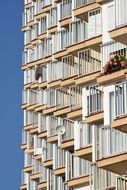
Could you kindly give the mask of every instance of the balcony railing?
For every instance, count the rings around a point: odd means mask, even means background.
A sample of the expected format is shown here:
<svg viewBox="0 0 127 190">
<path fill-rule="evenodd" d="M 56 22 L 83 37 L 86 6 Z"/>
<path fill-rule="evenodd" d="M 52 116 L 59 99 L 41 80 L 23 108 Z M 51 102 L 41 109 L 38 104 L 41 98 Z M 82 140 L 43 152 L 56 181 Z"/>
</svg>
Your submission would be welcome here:
<svg viewBox="0 0 127 190">
<path fill-rule="evenodd" d="M 48 28 L 58 25 L 57 24 L 58 17 L 57 12 L 57 7 L 55 7 L 51 9 L 48 15 Z"/>
<path fill-rule="evenodd" d="M 78 71 L 78 65 L 76 61 L 74 60 L 73 56 L 69 55 L 69 56 L 62 57 L 62 70 L 63 74 L 62 72 L 62 77 L 65 78 L 71 77 L 77 75 Z"/>
<path fill-rule="evenodd" d="M 87 5 L 91 3 L 96 2 L 95 0 L 77 0 L 79 1 L 75 0 L 75 8 L 85 5 Z"/>
<path fill-rule="evenodd" d="M 69 179 L 71 179 L 81 176 L 89 175 L 90 173 L 90 162 L 75 156 L 73 155 L 75 154 L 71 154 L 69 152 L 67 156 L 68 172 L 67 170 L 68 174 L 67 176 L 69 181 Z"/>
<path fill-rule="evenodd" d="M 61 77 L 62 79 L 62 63 L 59 61 L 52 61 L 54 62 L 50 62 L 47 64 L 48 70 L 48 82 L 49 82 L 60 79 Z"/>
<path fill-rule="evenodd" d="M 29 154 L 26 153 L 25 156 L 25 167 L 32 166 L 33 162 L 33 155 Z"/>
<path fill-rule="evenodd" d="M 102 45 L 101 47 L 102 63 L 102 68 L 109 60 L 109 59 L 116 55 L 121 55 L 125 57 L 127 56 L 127 46 L 118 42 L 114 41 L 109 42 L 107 43 Z"/>
<path fill-rule="evenodd" d="M 21 180 L 21 185 L 27 184 L 27 180 L 26 175 L 27 175 L 22 169 Z"/>
<path fill-rule="evenodd" d="M 52 2 L 52 0 L 42 0 L 42 8 L 47 6 L 51 4 Z"/>
<path fill-rule="evenodd" d="M 102 190 L 102 189 L 104 190 L 109 189 L 115 186 L 116 180 L 116 174 L 113 173 L 106 170 L 105 170 L 98 168 L 96 164 L 91 164 L 91 168 L 92 174 L 91 172 L 90 178 L 91 190 Z"/>
<path fill-rule="evenodd" d="M 65 165 L 65 150 L 60 149 L 62 148 L 56 147 L 55 158 L 55 169 L 58 168 L 66 166 Z"/>
<path fill-rule="evenodd" d="M 62 0 L 60 12 L 61 14 L 61 19 L 65 18 L 66 17 L 71 16 L 72 10 L 72 0 Z"/>
<path fill-rule="evenodd" d="M 114 3 L 114 5 L 113 6 L 109 6 L 108 9 L 108 14 L 109 12 L 108 16 L 109 30 L 112 30 L 113 29 L 127 24 L 127 17 L 126 6 L 127 6 L 126 2 L 127 4 L 126 0 L 115 0 Z M 112 20 L 111 18 L 112 15 Z"/>
<path fill-rule="evenodd" d="M 69 29 L 63 29 L 61 30 L 56 32 L 54 38 L 54 52 L 52 53 L 55 53 L 59 51 L 63 50 L 72 43 L 72 38 L 71 34 L 72 36 L 71 32 L 73 32 Z"/>
<path fill-rule="evenodd" d="M 99 112 L 103 110 L 103 94 L 102 87 L 98 85 L 92 85 L 94 86 L 90 86 L 88 87 L 89 93 L 89 95 L 87 97 L 87 115 L 93 114 L 97 112 Z"/>
<path fill-rule="evenodd" d="M 22 144 L 27 144 L 27 131 L 23 130 L 22 131 Z"/>
<path fill-rule="evenodd" d="M 40 179 L 40 182 L 44 182 L 47 181 L 47 168 L 43 167 L 43 164 L 41 167 L 41 171 L 42 175 Z"/>
<path fill-rule="evenodd" d="M 125 82 L 115 85 L 115 118 L 116 118 L 127 115 L 127 97 L 126 99 L 127 95 L 127 83 Z"/>
<path fill-rule="evenodd" d="M 116 178 L 116 190 L 122 190 L 120 189 L 125 190 L 127 189 L 127 176 L 120 176 Z"/>
<path fill-rule="evenodd" d="M 47 29 L 47 17 L 45 16 L 41 18 L 40 17 L 39 24 L 39 35 L 45 33 L 46 33 Z"/>
<path fill-rule="evenodd" d="M 36 0 L 35 5 L 35 15 L 41 12 L 42 12 L 42 0 Z"/>
<path fill-rule="evenodd" d="M 56 107 L 58 108 L 66 106 L 70 105 L 69 104 L 69 93 L 67 89 L 65 88 L 57 88 L 56 91 Z"/>
<path fill-rule="evenodd" d="M 82 87 L 78 86 L 74 85 L 76 86 L 72 86 L 68 89 L 70 89 L 70 108 L 73 109 L 80 108 L 82 105 Z"/>
<path fill-rule="evenodd" d="M 53 159 L 53 144 L 49 143 L 44 140 L 43 141 L 43 146 L 44 144 L 43 149 L 43 161 L 44 161 L 48 160 Z"/>
<path fill-rule="evenodd" d="M 36 173 L 40 173 L 41 171 L 41 161 L 37 160 L 34 159 L 33 162 L 33 168 L 32 172 L 33 174 Z"/>
<path fill-rule="evenodd" d="M 100 150 L 99 154 L 100 160 L 103 156 L 104 157 L 110 156 L 122 153 L 127 151 L 127 134 L 116 130 L 112 128 L 109 126 L 105 126 L 101 128 L 101 134 L 102 134 L 99 141 Z"/>
<path fill-rule="evenodd" d="M 53 116 L 49 116 L 48 119 L 48 127 L 47 125 L 48 131 L 48 135 L 51 136 L 56 134 L 56 128 L 58 125 L 58 118 Z"/>
<path fill-rule="evenodd" d="M 74 139 L 74 121 L 65 119 L 63 119 L 63 125 L 65 128 L 65 134 L 61 135 L 61 141 L 64 141 Z"/>
<path fill-rule="evenodd" d="M 28 135 L 28 139 L 27 137 L 28 140 L 27 145 L 28 143 L 28 148 L 34 148 L 34 136 L 33 135 L 29 133 Z"/>
<path fill-rule="evenodd" d="M 79 148 L 87 146 L 92 144 L 92 129 L 90 125 L 86 124 L 81 122 L 80 124 L 79 122 L 80 129 L 80 133 L 79 134 L 80 138 L 79 136 L 80 141 L 79 146 L 80 144 Z"/>
<path fill-rule="evenodd" d="M 38 131 L 41 132 L 42 132 L 46 130 L 46 126 L 47 118 L 46 116 L 40 113 L 38 113 Z"/>
<path fill-rule="evenodd" d="M 100 53 L 97 52 L 91 49 L 87 49 L 87 50 L 80 51 L 78 54 L 78 68 L 79 68 L 78 72 L 79 70 L 78 74 L 80 75 L 84 75 L 88 74 L 101 70 L 101 66 Z"/>
<path fill-rule="evenodd" d="M 88 38 L 88 23 L 82 20 L 78 20 L 76 21 L 71 24 L 72 30 L 72 35 L 73 33 L 72 38 L 72 44 L 80 42 Z"/>
</svg>

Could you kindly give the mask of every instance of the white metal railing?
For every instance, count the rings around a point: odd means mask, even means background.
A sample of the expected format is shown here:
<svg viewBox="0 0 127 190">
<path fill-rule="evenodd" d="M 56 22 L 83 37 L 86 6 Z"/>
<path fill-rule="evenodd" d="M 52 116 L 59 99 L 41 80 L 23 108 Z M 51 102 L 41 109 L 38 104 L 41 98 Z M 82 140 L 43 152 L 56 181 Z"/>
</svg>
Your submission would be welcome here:
<svg viewBox="0 0 127 190">
<path fill-rule="evenodd" d="M 60 9 L 61 15 L 61 19 L 62 19 L 68 16 L 71 16 L 72 10 L 72 0 L 62 0 Z"/>
<path fill-rule="evenodd" d="M 33 127 L 37 127 L 38 123 L 38 113 L 37 112 L 25 111 L 24 117 L 25 121 L 24 120 L 24 125 L 30 125 L 30 123 Z"/>
<path fill-rule="evenodd" d="M 61 29 L 61 30 L 56 32 L 54 36 L 54 48 L 53 46 L 54 52 L 52 53 L 56 53 L 56 52 L 64 49 L 72 43 L 72 32 L 70 28 L 68 29 Z"/>
<path fill-rule="evenodd" d="M 88 49 L 78 52 L 78 74 L 81 75 L 89 74 L 93 72 L 101 70 L 101 66 L 100 53 L 97 52 L 91 49 Z"/>
<path fill-rule="evenodd" d="M 33 155 L 25 153 L 25 167 L 32 166 L 33 160 Z"/>
<path fill-rule="evenodd" d="M 76 86 L 73 86 L 69 87 L 70 93 L 70 107 L 71 109 L 80 108 L 82 105 L 82 87 L 78 86 L 74 85 Z"/>
<path fill-rule="evenodd" d="M 40 88 L 38 92 L 38 104 L 41 105 L 45 105 L 46 104 L 45 97 L 46 91 L 44 89 Z"/>
<path fill-rule="evenodd" d="M 75 8 L 85 5 L 87 5 L 91 3 L 95 2 L 95 0 L 77 0 L 79 1 L 75 0 Z"/>
<path fill-rule="evenodd" d="M 62 107 L 70 105 L 69 104 L 69 94 L 68 89 L 64 88 L 60 87 L 62 88 L 57 88 L 56 91 L 56 105 L 55 103 L 56 107 Z"/>
<path fill-rule="evenodd" d="M 64 141 L 74 139 L 74 121 L 67 119 L 63 119 L 63 125 L 65 128 L 65 132 L 62 136 L 61 134 L 61 141 Z"/>
<path fill-rule="evenodd" d="M 53 144 L 49 143 L 44 140 L 43 141 L 43 145 L 44 143 L 43 150 L 43 161 L 44 161 L 48 160 L 53 159 Z"/>
<path fill-rule="evenodd" d="M 31 40 L 33 40 L 37 38 L 39 34 L 39 23 L 38 22 L 34 24 L 31 29 Z"/>
<path fill-rule="evenodd" d="M 33 159 L 33 166 L 32 171 L 33 175 L 35 173 L 40 173 L 41 171 L 41 161 Z"/>
<path fill-rule="evenodd" d="M 57 13 L 57 7 L 58 6 L 54 7 L 49 11 L 48 16 L 48 21 L 47 25 L 49 25 L 47 27 L 49 28 L 57 25 L 58 16 Z"/>
<path fill-rule="evenodd" d="M 27 131 L 23 130 L 22 131 L 22 144 L 27 144 Z"/>
<path fill-rule="evenodd" d="M 90 86 L 88 87 L 89 93 L 89 95 L 87 97 L 87 115 L 93 114 L 95 113 L 103 110 L 103 94 L 102 87 L 98 85 L 92 85 L 94 86 Z"/>
<path fill-rule="evenodd" d="M 58 168 L 66 166 L 65 165 L 65 150 L 61 149 L 60 147 L 56 147 L 55 154 L 55 167 L 54 165 L 55 169 Z"/>
<path fill-rule="evenodd" d="M 101 12 L 100 8 L 98 9 L 93 10 L 88 13 L 88 38 L 90 38 L 100 35 L 102 32 L 102 25 L 101 16 Z"/>
<path fill-rule="evenodd" d="M 117 174 L 102 169 L 97 167 L 97 165 L 93 163 L 92 165 L 91 163 L 91 169 L 90 182 L 91 186 L 90 184 L 90 190 L 104 190 L 109 189 L 113 187 L 115 187 L 116 175 Z"/>
<path fill-rule="evenodd" d="M 46 33 L 47 29 L 47 17 L 45 16 L 41 18 L 40 17 L 39 24 L 39 35 L 44 34 L 42 33 Z"/>
<path fill-rule="evenodd" d="M 42 0 L 42 8 L 51 4 L 52 2 L 52 0 Z"/>
<path fill-rule="evenodd" d="M 41 113 L 38 113 L 38 128 L 39 132 L 42 132 L 46 130 L 46 123 L 47 117 Z"/>
<path fill-rule="evenodd" d="M 38 93 L 36 90 L 34 90 L 30 89 L 32 90 L 28 89 L 27 91 L 28 95 L 28 99 L 27 102 L 29 105 L 36 104 L 37 103 L 37 99 Z"/>
<path fill-rule="evenodd" d="M 27 141 L 28 139 L 28 143 L 26 144 L 28 144 L 28 148 L 33 148 L 34 146 L 34 136 L 33 135 L 29 133 L 28 136 Z"/>
<path fill-rule="evenodd" d="M 69 175 L 68 176 L 68 180 L 74 178 L 81 176 L 89 175 L 91 173 L 90 168 L 90 162 L 75 156 L 74 154 L 68 153 L 67 158 L 68 171 L 67 171 Z"/>
<path fill-rule="evenodd" d="M 62 79 L 62 63 L 59 61 L 54 61 L 47 63 L 48 71 L 48 80 L 49 82 L 60 79 L 61 77 Z"/>
<path fill-rule="evenodd" d="M 27 182 L 26 175 L 27 175 L 22 169 L 21 178 L 21 185 L 28 183 Z"/>
<path fill-rule="evenodd" d="M 76 61 L 74 60 L 73 56 L 69 55 L 69 56 L 62 57 L 62 76 L 63 78 L 67 78 L 78 74 L 78 65 Z"/>
<path fill-rule="evenodd" d="M 44 56 L 48 56 L 52 54 L 52 37 L 48 37 L 50 38 L 46 38 L 44 41 Z"/>
<path fill-rule="evenodd" d="M 28 96 L 27 98 L 28 95 L 27 90 L 24 89 L 22 92 L 22 104 L 27 104 L 28 102 Z"/>
<path fill-rule="evenodd" d="M 29 178 L 28 189 L 31 190 L 36 190 L 38 185 L 37 182 L 38 181 L 30 180 Z"/>
<path fill-rule="evenodd" d="M 127 97 L 126 99 L 127 95 L 127 82 L 125 82 L 115 85 L 115 116 L 116 118 L 119 117 L 126 115 L 127 115 Z"/>
<path fill-rule="evenodd" d="M 35 5 L 34 3 L 35 9 L 35 15 L 41 12 L 42 12 L 42 0 L 36 0 Z"/>
<path fill-rule="evenodd" d="M 80 124 L 80 134 L 79 132 L 80 139 L 79 137 L 80 141 L 80 147 L 78 148 L 88 146 L 88 145 L 92 145 L 92 127 L 90 125 L 80 122 L 79 126 Z"/>
<path fill-rule="evenodd" d="M 55 101 L 56 93 L 55 89 L 47 89 L 45 90 L 46 94 L 46 103 L 47 107 L 50 107 L 55 106 Z"/>
<path fill-rule="evenodd" d="M 127 23 L 127 11 L 126 13 L 127 1 L 125 0 L 115 0 L 113 5 L 108 7 L 108 16 L 109 30 L 111 30 L 115 28 L 119 27 L 123 25 L 126 25 Z M 112 20 L 111 18 L 112 15 Z"/>
<path fill-rule="evenodd" d="M 99 142 L 100 149 L 99 154 L 100 160 L 103 157 L 111 156 L 113 155 L 122 153 L 127 151 L 127 134 L 116 130 L 112 128 L 109 126 L 105 126 L 100 129 L 101 131 L 101 136 Z"/>
<path fill-rule="evenodd" d="M 43 167 L 43 165 L 41 166 L 41 170 L 42 176 L 41 174 L 40 182 L 44 182 L 47 181 L 47 168 Z"/>
<path fill-rule="evenodd" d="M 56 133 L 56 128 L 58 125 L 58 117 L 50 116 L 49 115 L 49 119 L 48 126 L 49 124 L 48 130 L 49 128 L 48 133 L 49 131 L 49 136 L 55 135 Z"/>
<path fill-rule="evenodd" d="M 116 190 L 126 190 L 127 188 L 127 176 L 118 176 L 116 179 Z"/>
<path fill-rule="evenodd" d="M 72 44 L 80 42 L 88 38 L 88 23 L 84 22 L 86 21 L 81 20 L 77 20 L 71 24 L 72 30 Z"/>
<path fill-rule="evenodd" d="M 112 41 L 101 45 L 101 49 L 102 61 L 102 68 L 108 61 L 109 63 L 110 58 L 111 58 L 116 55 L 123 55 L 125 58 L 127 55 L 127 46 L 116 41 Z"/>
</svg>

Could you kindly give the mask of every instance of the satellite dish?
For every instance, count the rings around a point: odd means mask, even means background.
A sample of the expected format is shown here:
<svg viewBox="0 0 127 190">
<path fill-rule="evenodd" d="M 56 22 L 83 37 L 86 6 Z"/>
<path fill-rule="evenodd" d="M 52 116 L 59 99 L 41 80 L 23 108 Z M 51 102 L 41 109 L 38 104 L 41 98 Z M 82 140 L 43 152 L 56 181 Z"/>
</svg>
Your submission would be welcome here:
<svg viewBox="0 0 127 190">
<path fill-rule="evenodd" d="M 56 127 L 56 132 L 58 135 L 62 135 L 65 134 L 66 130 L 65 132 L 65 126 L 59 125 Z"/>
<path fill-rule="evenodd" d="M 35 71 L 35 79 L 38 80 L 39 80 L 40 77 L 42 77 L 42 67 L 40 66 L 38 66 Z"/>
</svg>

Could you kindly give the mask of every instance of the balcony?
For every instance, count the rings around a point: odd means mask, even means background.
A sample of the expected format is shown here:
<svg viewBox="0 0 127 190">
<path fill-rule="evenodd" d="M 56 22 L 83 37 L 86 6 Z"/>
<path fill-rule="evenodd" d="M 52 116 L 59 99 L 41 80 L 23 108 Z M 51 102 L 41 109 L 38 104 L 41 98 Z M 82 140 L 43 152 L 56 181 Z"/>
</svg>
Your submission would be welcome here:
<svg viewBox="0 0 127 190">
<path fill-rule="evenodd" d="M 90 176 L 90 186 L 91 190 L 102 190 L 100 189 L 107 190 L 115 190 L 116 188 L 115 189 L 116 183 L 116 179 L 117 175 L 111 172 L 101 169 L 97 167 L 97 164 L 93 163 L 92 165 L 91 163 L 91 168 L 92 174 Z M 96 174 L 96 178 L 95 176 Z"/>
<path fill-rule="evenodd" d="M 89 181 L 90 167 L 89 162 L 82 159 L 78 158 L 73 155 L 68 156 L 70 157 L 69 161 L 70 165 L 71 165 L 70 170 L 69 169 L 68 167 L 68 169 L 70 172 L 69 173 L 68 179 L 67 183 L 68 181 L 68 186 L 71 187 L 75 188 L 80 186 L 81 187 L 87 186 L 89 185 Z M 76 169 L 77 167 L 77 171 Z"/>
<path fill-rule="evenodd" d="M 32 174 L 30 176 L 31 181 L 32 180 L 36 180 L 40 178 L 41 176 L 41 161 L 37 160 L 33 160 L 33 167 Z"/>
<path fill-rule="evenodd" d="M 126 5 L 126 0 L 121 1 L 119 0 L 115 2 L 113 9 L 113 11 L 112 11 L 114 15 L 113 14 L 113 19 L 109 22 L 111 22 L 111 27 L 109 29 L 110 37 L 115 40 L 123 44 L 127 45 L 127 32 L 126 34 L 127 26 L 127 20 L 126 7 L 125 9 Z M 118 15 L 120 15 L 120 20 L 118 16 Z"/>
<path fill-rule="evenodd" d="M 48 23 L 47 24 L 48 32 L 51 34 L 55 33 L 57 30 L 58 15 L 57 7 L 58 6 L 54 7 L 49 11 L 48 16 Z"/>
<path fill-rule="evenodd" d="M 97 85 L 95 85 L 87 87 L 88 96 L 87 94 L 86 98 L 87 106 L 86 121 L 87 124 L 99 123 L 103 121 L 104 117 L 103 112 L 103 90 L 101 86 Z M 95 103 L 96 101 L 96 105 Z"/>
<path fill-rule="evenodd" d="M 42 152 L 43 156 L 42 158 L 43 166 L 44 167 L 48 168 L 52 167 L 53 163 L 53 144 L 46 142 L 43 138 L 43 143 L 42 141 L 43 145 L 43 154 Z"/>
<path fill-rule="evenodd" d="M 54 162 L 55 160 L 54 168 L 53 172 L 55 173 L 53 174 L 57 176 L 61 176 L 65 175 L 65 151 L 60 148 L 61 147 L 56 146 L 55 153 L 55 157 Z"/>
<path fill-rule="evenodd" d="M 126 175 L 124 176 L 118 176 L 116 180 L 116 190 L 120 190 L 122 186 L 123 190 L 125 189 L 126 190 L 127 188 L 127 176 Z"/>
<path fill-rule="evenodd" d="M 106 84 L 114 82 L 119 82 L 117 81 L 122 80 L 126 78 L 125 72 L 127 71 L 127 67 L 125 63 L 124 65 L 124 61 L 126 58 L 126 51 L 127 47 L 124 45 L 120 43 L 115 41 L 111 41 L 111 42 L 104 44 L 101 46 L 102 58 L 102 74 L 97 79 L 97 83 L 102 84 Z M 106 54 L 104 53 L 107 52 Z M 118 60 L 119 57 L 119 62 Z"/>
<path fill-rule="evenodd" d="M 27 133 L 24 129 L 22 132 L 22 142 L 21 146 L 20 146 L 22 150 L 28 149 L 27 148 Z"/>
<path fill-rule="evenodd" d="M 127 150 L 126 146 L 127 142 L 127 136 L 126 134 L 111 128 L 110 126 L 106 126 L 102 128 L 101 127 L 102 133 L 100 134 L 102 134 L 99 145 L 99 154 L 98 167 L 101 168 L 105 169 L 114 173 L 116 173 L 120 175 L 122 175 L 126 174 L 127 169 L 126 164 L 127 166 Z M 101 141 L 102 139 L 102 143 Z"/>
<path fill-rule="evenodd" d="M 75 3 L 74 16 L 84 20 L 87 21 L 88 21 L 88 15 L 89 11 L 91 11 L 99 8 L 101 6 L 97 3 L 96 2 L 95 0 L 80 1 L 82 0 L 77 1 L 75 0 Z"/>
<path fill-rule="evenodd" d="M 95 82 L 97 77 L 99 76 L 101 68 L 100 53 L 97 52 L 91 49 L 88 49 L 78 52 L 78 77 L 75 78 L 75 83 L 78 85 L 87 85 L 87 84 Z"/>
<path fill-rule="evenodd" d="M 65 24 L 66 23 L 69 21 L 67 21 L 69 17 L 69 20 L 71 18 L 72 10 L 72 0 L 63 0 L 60 5 L 61 21 L 60 19 L 61 26 L 62 28 Z M 65 23 L 64 22 L 65 20 Z"/>
<path fill-rule="evenodd" d="M 75 138 L 75 150 L 76 156 L 84 159 L 90 161 L 92 161 L 92 128 L 91 126 L 86 124 L 82 122 L 78 123 L 76 122 L 74 126 Z"/>
<path fill-rule="evenodd" d="M 65 132 L 62 136 L 61 134 L 61 141 L 60 148 L 63 149 L 73 149 L 74 145 L 74 122 L 70 120 L 64 119 L 63 120 L 63 125 L 65 128 Z"/>
<path fill-rule="evenodd" d="M 20 190 L 27 190 L 27 186 L 26 175 L 22 169 L 21 183 L 20 188 Z"/>
</svg>

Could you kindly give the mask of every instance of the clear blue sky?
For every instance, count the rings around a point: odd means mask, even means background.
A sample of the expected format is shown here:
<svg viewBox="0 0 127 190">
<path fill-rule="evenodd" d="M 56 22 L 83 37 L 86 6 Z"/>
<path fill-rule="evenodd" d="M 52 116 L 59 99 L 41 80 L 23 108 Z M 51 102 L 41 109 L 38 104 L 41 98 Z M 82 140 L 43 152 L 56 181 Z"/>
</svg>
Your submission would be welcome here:
<svg viewBox="0 0 127 190">
<path fill-rule="evenodd" d="M 22 112 L 20 108 L 21 100 L 22 77 L 22 73 L 20 69 L 21 63 L 21 58 L 23 39 L 23 34 L 20 32 L 22 15 L 23 4 L 23 0 L 1 0 L 0 5 L 0 190 L 18 190 L 20 183 L 20 170 L 22 166 L 23 161 L 22 160 L 23 155 L 20 149 L 21 138 L 22 120 Z"/>
</svg>

